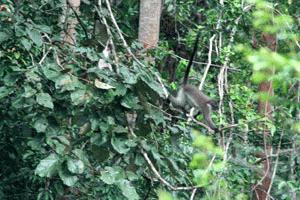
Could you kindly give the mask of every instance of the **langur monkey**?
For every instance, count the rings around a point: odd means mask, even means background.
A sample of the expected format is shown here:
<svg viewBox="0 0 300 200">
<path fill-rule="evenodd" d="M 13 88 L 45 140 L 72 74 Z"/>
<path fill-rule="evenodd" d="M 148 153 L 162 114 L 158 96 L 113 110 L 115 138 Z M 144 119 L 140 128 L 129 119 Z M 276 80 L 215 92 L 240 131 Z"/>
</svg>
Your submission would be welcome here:
<svg viewBox="0 0 300 200">
<path fill-rule="evenodd" d="M 187 83 L 189 74 L 194 57 L 197 51 L 197 49 L 200 33 L 198 33 L 196 39 L 191 57 L 190 57 L 188 65 L 186 69 L 182 85 L 178 92 L 176 98 L 169 94 L 169 99 L 172 103 L 174 105 L 185 109 L 185 110 L 193 107 L 202 111 L 205 120 L 207 124 L 211 129 L 216 130 L 217 128 L 213 122 L 211 118 L 211 107 L 216 105 L 216 102 L 204 94 L 196 87 Z"/>
</svg>

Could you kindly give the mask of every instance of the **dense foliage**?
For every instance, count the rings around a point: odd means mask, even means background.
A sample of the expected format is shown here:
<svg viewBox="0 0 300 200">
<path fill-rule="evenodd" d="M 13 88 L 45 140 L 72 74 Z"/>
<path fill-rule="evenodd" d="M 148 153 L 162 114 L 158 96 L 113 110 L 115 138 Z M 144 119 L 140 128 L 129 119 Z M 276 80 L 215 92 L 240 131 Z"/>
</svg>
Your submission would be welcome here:
<svg viewBox="0 0 300 200">
<path fill-rule="evenodd" d="M 126 39 L 139 62 L 130 56 L 117 34 L 105 5 L 100 9 L 96 1 L 83 0 L 80 9 L 80 17 L 80 22 L 77 26 L 77 43 L 75 47 L 63 44 L 61 34 L 63 28 L 59 22 L 63 11 L 63 0 L 47 1 L 17 1 L 3 0 L 10 10 L 0 10 L 0 141 L 1 145 L 0 164 L 0 199 L 158 199 L 189 199 L 193 189 L 179 189 L 197 185 L 196 198 L 201 199 L 251 199 L 252 188 L 261 179 L 259 161 L 255 154 L 263 151 L 262 123 L 271 129 L 275 169 L 271 194 L 274 199 L 292 199 L 292 192 L 300 196 L 299 143 L 299 85 L 300 63 L 298 38 L 299 26 L 299 1 L 266 2 L 262 1 L 248 2 L 233 0 L 221 5 L 218 1 L 166 0 L 162 8 L 161 35 L 158 48 L 149 52 L 141 51 L 141 45 L 137 43 L 138 5 L 135 0 L 114 1 L 113 8 L 116 19 Z M 187 60 L 175 56 L 188 58 L 195 34 L 201 30 L 201 42 L 196 64 L 191 74 L 193 80 L 201 80 L 206 65 L 210 38 L 215 34 L 217 38 L 212 56 L 212 65 L 205 81 L 204 91 L 214 99 L 219 99 L 218 74 L 223 65 L 227 65 L 226 79 L 227 89 L 219 111 L 213 113 L 213 120 L 221 127 L 225 127 L 221 133 L 211 134 L 196 122 L 188 122 L 186 116 L 169 108 L 158 76 L 161 76 L 167 88 L 177 88 L 186 66 Z M 107 34 L 94 35 L 94 24 L 97 17 L 105 17 L 111 27 L 119 64 L 112 59 L 108 60 L 120 73 L 98 68 L 98 60 L 103 57 L 101 44 L 107 40 Z M 258 98 L 271 101 L 274 106 L 273 120 L 266 119 L 257 113 Z M 260 33 L 277 35 L 277 52 L 270 51 L 260 40 Z M 267 80 L 273 80 L 274 96 L 257 93 L 257 84 Z M 177 67 L 171 75 L 168 69 L 172 59 Z M 258 45 L 253 45 L 253 37 L 257 38 Z M 162 182 L 160 178 L 166 180 L 173 188 Z M 203 117 L 199 115 L 196 120 L 202 121 Z M 136 117 L 135 126 L 130 122 Z M 159 178 L 153 168 L 160 174 Z"/>
</svg>

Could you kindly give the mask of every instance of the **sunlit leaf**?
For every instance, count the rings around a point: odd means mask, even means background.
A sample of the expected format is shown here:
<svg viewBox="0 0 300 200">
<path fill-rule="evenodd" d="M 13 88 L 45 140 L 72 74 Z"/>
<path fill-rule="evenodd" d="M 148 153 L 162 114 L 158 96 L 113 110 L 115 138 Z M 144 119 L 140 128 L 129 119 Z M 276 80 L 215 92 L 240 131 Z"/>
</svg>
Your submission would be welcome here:
<svg viewBox="0 0 300 200">
<path fill-rule="evenodd" d="M 110 89 L 115 88 L 115 87 L 108 84 L 100 81 L 97 79 L 95 79 L 94 84 L 97 88 L 106 90 Z"/>
<path fill-rule="evenodd" d="M 53 109 L 54 107 L 54 106 L 51 96 L 47 93 L 39 93 L 36 95 L 36 99 L 37 103 L 47 108 Z"/>
<path fill-rule="evenodd" d="M 59 165 L 59 158 L 56 154 L 52 153 L 46 158 L 40 161 L 40 162 L 36 168 L 34 173 L 42 177 L 50 177 L 56 173 L 58 173 L 57 172 Z"/>
</svg>

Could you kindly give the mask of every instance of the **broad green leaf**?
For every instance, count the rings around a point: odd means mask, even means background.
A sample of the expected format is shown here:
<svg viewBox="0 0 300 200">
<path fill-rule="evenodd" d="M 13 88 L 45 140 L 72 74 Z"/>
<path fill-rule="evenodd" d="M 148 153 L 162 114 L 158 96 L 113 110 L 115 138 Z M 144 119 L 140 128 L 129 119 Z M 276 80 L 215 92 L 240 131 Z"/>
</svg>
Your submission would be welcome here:
<svg viewBox="0 0 300 200">
<path fill-rule="evenodd" d="M 42 38 L 40 32 L 34 29 L 31 29 L 27 28 L 26 31 L 30 39 L 39 47 L 43 44 Z"/>
<path fill-rule="evenodd" d="M 75 86 L 73 80 L 70 76 L 71 75 L 65 74 L 60 76 L 55 79 L 55 87 L 58 89 L 62 89 L 62 91 L 71 91 L 75 90 Z"/>
<path fill-rule="evenodd" d="M 165 191 L 161 190 L 159 190 L 158 193 L 159 200 L 173 200 L 172 195 L 169 193 Z"/>
<path fill-rule="evenodd" d="M 127 144 L 127 140 L 119 137 L 112 137 L 111 142 L 111 143 L 113 147 L 117 152 L 121 154 L 126 154 L 129 150 L 130 152 L 130 149 Z"/>
<path fill-rule="evenodd" d="M 0 99 L 1 99 L 7 96 L 13 92 L 13 90 L 4 86 L 0 87 Z"/>
<path fill-rule="evenodd" d="M 119 167 L 105 167 L 105 171 L 104 169 L 103 172 L 102 170 L 100 179 L 105 183 L 110 185 L 118 182 L 124 179 L 125 178 L 125 174 L 123 169 Z"/>
<path fill-rule="evenodd" d="M 130 200 L 135 200 L 140 199 L 137 193 L 135 188 L 132 186 L 128 180 L 121 180 L 118 184 L 118 185 L 122 192 L 122 194 Z"/>
<path fill-rule="evenodd" d="M 121 105 L 125 107 L 126 108 L 133 109 L 131 108 L 136 109 L 140 108 L 139 104 L 138 106 L 139 101 L 138 98 L 131 93 L 130 93 L 125 96 L 124 97 L 121 102 Z"/>
<path fill-rule="evenodd" d="M 130 84 L 136 84 L 137 82 L 137 76 L 136 78 L 135 74 L 131 73 L 128 68 L 127 66 L 123 66 L 119 69 L 121 76 L 122 74 L 125 83 Z"/>
<path fill-rule="evenodd" d="M 117 133 L 127 133 L 128 131 L 128 129 L 122 126 L 118 125 L 117 125 L 113 128 L 112 132 Z"/>
<path fill-rule="evenodd" d="M 57 153 L 60 155 L 66 155 L 64 154 L 68 153 L 70 147 L 70 143 L 68 139 L 66 137 L 62 136 L 51 136 L 53 137 L 48 137 L 46 141 L 47 144 L 53 148 L 56 152 Z"/>
<path fill-rule="evenodd" d="M 21 41 L 21 43 L 28 52 L 31 48 L 32 46 L 32 43 L 26 38 L 22 38 Z"/>
<path fill-rule="evenodd" d="M 164 122 L 164 116 L 163 112 L 160 109 L 153 107 L 152 106 L 150 110 L 149 108 L 149 114 L 146 115 L 147 118 L 151 118 L 153 121 L 154 119 L 154 121 L 156 125 L 163 124 L 164 124 L 165 120 Z"/>
<path fill-rule="evenodd" d="M 0 32 L 0 43 L 1 43 L 9 39 L 10 37 L 10 35 L 5 32 Z"/>
<path fill-rule="evenodd" d="M 72 175 L 66 172 L 61 169 L 59 171 L 59 175 L 64 184 L 70 187 L 74 186 L 78 180 L 78 177 L 74 175 Z"/>
<path fill-rule="evenodd" d="M 78 105 L 88 103 L 90 99 L 91 95 L 85 90 L 77 90 L 71 93 L 71 99 L 74 104 L 74 105 Z"/>
<path fill-rule="evenodd" d="M 28 81 L 33 82 L 40 82 L 41 79 L 37 71 L 37 69 L 33 69 L 28 71 L 25 73 L 25 74 Z"/>
<path fill-rule="evenodd" d="M 23 94 L 22 95 L 23 97 L 28 98 L 29 98 L 36 94 L 37 91 L 30 86 L 28 85 L 26 86 L 24 86 L 24 90 L 25 90 Z"/>
<path fill-rule="evenodd" d="M 53 102 L 51 96 L 47 93 L 39 93 L 36 95 L 36 99 L 37 103 L 45 107 L 52 109 L 54 108 Z"/>
<path fill-rule="evenodd" d="M 52 63 L 50 63 L 46 65 L 42 68 L 43 73 L 46 77 L 47 78 L 50 80 L 55 82 L 61 74 L 59 71 L 59 69 L 57 65 Z"/>
<path fill-rule="evenodd" d="M 51 27 L 48 26 L 43 24 L 39 25 L 35 24 L 35 28 L 40 30 L 41 31 L 46 33 L 51 34 Z"/>
<path fill-rule="evenodd" d="M 108 159 L 110 155 L 110 149 L 109 149 L 105 147 L 100 147 L 96 145 L 92 145 L 91 151 L 92 151 L 93 158 L 95 158 L 98 162 L 102 162 Z"/>
<path fill-rule="evenodd" d="M 144 73 L 142 77 L 141 75 L 141 80 L 153 90 L 157 94 L 161 97 L 165 97 L 164 94 L 163 90 L 160 84 L 149 75 L 147 74 L 146 76 Z"/>
<path fill-rule="evenodd" d="M 72 153 L 78 157 L 79 160 L 80 158 L 81 162 L 82 160 L 84 164 L 88 164 L 89 162 L 88 158 L 85 152 L 86 151 L 84 151 L 81 149 L 74 149 L 73 148 Z"/>
<path fill-rule="evenodd" d="M 67 166 L 69 171 L 75 174 L 82 174 L 84 171 L 84 167 L 85 167 L 83 162 L 80 160 L 73 159 L 69 158 L 67 161 Z"/>
<path fill-rule="evenodd" d="M 48 121 L 44 118 L 40 118 L 35 121 L 33 127 L 34 125 L 34 127 L 38 133 L 45 132 L 48 125 Z"/>
<path fill-rule="evenodd" d="M 35 174 L 39 175 L 41 177 L 50 177 L 54 175 L 57 172 L 59 164 L 59 158 L 56 154 L 52 153 L 46 158 L 40 161 L 40 162 L 36 168 L 35 170 Z"/>
</svg>

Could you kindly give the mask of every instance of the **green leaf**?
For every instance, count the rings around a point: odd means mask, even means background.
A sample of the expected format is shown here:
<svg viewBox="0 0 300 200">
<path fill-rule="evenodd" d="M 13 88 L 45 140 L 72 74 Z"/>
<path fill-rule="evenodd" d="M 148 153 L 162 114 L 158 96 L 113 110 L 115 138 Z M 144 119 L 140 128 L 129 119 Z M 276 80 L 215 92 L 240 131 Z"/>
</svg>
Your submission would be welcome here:
<svg viewBox="0 0 300 200">
<path fill-rule="evenodd" d="M 82 174 L 84 171 L 84 167 L 85 167 L 83 162 L 81 160 L 69 159 L 67 161 L 67 166 L 69 171 L 75 174 Z"/>
<path fill-rule="evenodd" d="M 108 84 L 100 81 L 101 80 L 95 79 L 94 84 L 97 88 L 106 90 L 115 88 L 115 87 Z"/>
<path fill-rule="evenodd" d="M 53 137 L 48 137 L 46 141 L 47 144 L 53 148 L 56 152 L 57 153 L 61 155 L 65 155 L 68 151 L 70 147 L 70 143 L 68 139 L 64 136 L 51 136 Z"/>
<path fill-rule="evenodd" d="M 127 140 L 122 138 L 116 137 L 112 137 L 111 142 L 111 143 L 113 147 L 117 152 L 121 154 L 126 154 L 129 150 L 130 152 L 130 149 L 127 144 Z"/>
<path fill-rule="evenodd" d="M 137 82 L 137 76 L 136 78 L 135 74 L 131 73 L 128 68 L 127 66 L 123 66 L 119 69 L 121 76 L 122 74 L 125 83 L 130 84 L 136 84 Z"/>
<path fill-rule="evenodd" d="M 44 118 L 39 118 L 39 119 L 35 121 L 34 125 L 33 125 L 36 130 L 38 133 L 45 132 L 48 125 L 48 121 Z"/>
<path fill-rule="evenodd" d="M 78 157 L 81 161 L 83 161 L 84 164 L 88 164 L 89 162 L 89 161 L 85 152 L 81 149 L 76 149 L 72 150 L 72 153 Z"/>
<path fill-rule="evenodd" d="M 52 153 L 46 158 L 40 161 L 40 162 L 36 168 L 35 170 L 35 174 L 39 175 L 41 177 L 50 177 L 54 175 L 57 172 L 59 164 L 59 158 L 56 154 Z"/>
<path fill-rule="evenodd" d="M 65 173 L 62 169 L 59 171 L 59 175 L 64 184 L 70 187 L 74 186 L 78 180 L 78 177 L 70 174 L 66 172 Z"/>
<path fill-rule="evenodd" d="M 8 88 L 4 86 L 3 86 L 1 87 L 0 88 L 0 99 L 1 99 L 7 96 L 13 92 L 13 90 Z"/>
<path fill-rule="evenodd" d="M 83 104 L 89 102 L 91 95 L 89 93 L 88 94 L 86 90 L 77 90 L 71 93 L 71 99 L 74 104 L 74 105 L 78 105 Z"/>
<path fill-rule="evenodd" d="M 22 95 L 23 97 L 28 98 L 29 98 L 36 94 L 37 91 L 30 86 L 26 85 L 28 86 L 24 86 L 24 90 L 25 90 L 23 94 Z"/>
<path fill-rule="evenodd" d="M 158 125 L 162 123 L 162 125 L 165 121 L 164 120 L 164 115 L 163 113 L 160 109 L 153 107 L 152 106 L 150 110 L 149 108 L 149 114 L 146 115 L 146 117 L 151 118 L 153 121 L 154 119 L 155 124 Z"/>
<path fill-rule="evenodd" d="M 122 194 L 130 200 L 135 200 L 140 199 L 137 193 L 135 188 L 132 186 L 128 180 L 121 180 L 118 184 L 118 185 L 122 192 Z"/>
<path fill-rule="evenodd" d="M 103 147 L 100 147 L 96 145 L 92 145 L 91 151 L 92 151 L 93 158 L 95 158 L 98 162 L 102 162 L 108 159 L 110 155 L 111 150 L 107 148 Z"/>
<path fill-rule="evenodd" d="M 42 68 L 43 73 L 46 77 L 48 79 L 55 82 L 61 74 L 59 71 L 59 69 L 57 65 L 52 63 L 50 63 L 46 65 Z"/>
<path fill-rule="evenodd" d="M 30 39 L 39 47 L 43 44 L 42 38 L 40 32 L 34 29 L 31 29 L 27 28 L 26 31 Z"/>
<path fill-rule="evenodd" d="M 58 89 L 62 89 L 62 91 L 71 91 L 75 90 L 75 85 L 72 78 L 71 79 L 70 75 L 65 74 L 60 76 L 55 79 L 55 87 Z"/>
<path fill-rule="evenodd" d="M 158 193 L 159 200 L 173 200 L 173 199 L 170 193 L 169 193 L 165 191 L 159 190 Z"/>
<path fill-rule="evenodd" d="M 125 174 L 123 169 L 119 167 L 105 167 L 105 170 L 101 172 L 101 176 L 100 179 L 105 183 L 110 185 L 116 183 L 125 178 Z"/>
<path fill-rule="evenodd" d="M 40 93 L 36 95 L 36 99 L 37 103 L 47 108 L 53 109 L 54 107 L 53 102 L 51 96 L 47 93 Z"/>
<path fill-rule="evenodd" d="M 138 106 L 139 101 L 138 98 L 131 93 L 128 94 L 122 99 L 121 104 L 123 106 L 126 108 L 133 109 L 131 108 L 136 109 L 140 108 L 139 104 Z"/>
<path fill-rule="evenodd" d="M 26 38 L 22 38 L 21 41 L 21 43 L 25 49 L 29 51 L 31 49 L 32 45 L 32 43 Z"/>
<path fill-rule="evenodd" d="M 146 76 L 144 73 L 142 77 L 141 75 L 141 80 L 153 90 L 157 94 L 161 97 L 165 97 L 164 94 L 163 90 L 160 84 L 155 81 L 152 77 L 149 77 L 151 76 L 147 74 Z"/>
<path fill-rule="evenodd" d="M 10 37 L 10 35 L 5 32 L 0 32 L 0 43 L 1 43 L 9 39 Z"/>
</svg>

